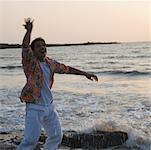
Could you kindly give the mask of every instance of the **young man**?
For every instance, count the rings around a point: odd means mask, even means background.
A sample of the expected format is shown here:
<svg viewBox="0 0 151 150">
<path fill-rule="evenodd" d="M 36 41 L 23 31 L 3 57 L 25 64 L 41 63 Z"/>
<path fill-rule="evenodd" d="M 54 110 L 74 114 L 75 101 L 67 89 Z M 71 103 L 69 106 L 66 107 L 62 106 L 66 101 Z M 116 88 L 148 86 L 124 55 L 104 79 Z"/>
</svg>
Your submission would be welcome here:
<svg viewBox="0 0 151 150">
<path fill-rule="evenodd" d="M 24 26 L 26 30 L 25 37 L 24 35 L 22 46 L 22 60 L 23 68 L 27 81 L 27 82 L 22 91 L 20 98 L 22 102 L 26 102 L 26 111 L 25 124 L 24 137 L 17 149 L 20 150 L 33 150 L 35 147 L 39 138 L 41 130 L 41 126 L 43 126 L 48 136 L 48 137 L 44 146 L 44 150 L 56 150 L 62 139 L 62 133 L 61 128 L 57 114 L 54 107 L 52 94 L 51 93 L 51 88 L 53 83 L 53 79 L 54 73 L 60 73 L 80 75 L 84 75 L 87 79 L 98 81 L 97 75 L 92 74 L 67 66 L 47 57 L 46 42 L 41 38 L 37 38 L 33 40 L 30 48 L 30 42 L 31 34 L 33 26 L 33 22 L 30 18 L 26 18 Z"/>
</svg>

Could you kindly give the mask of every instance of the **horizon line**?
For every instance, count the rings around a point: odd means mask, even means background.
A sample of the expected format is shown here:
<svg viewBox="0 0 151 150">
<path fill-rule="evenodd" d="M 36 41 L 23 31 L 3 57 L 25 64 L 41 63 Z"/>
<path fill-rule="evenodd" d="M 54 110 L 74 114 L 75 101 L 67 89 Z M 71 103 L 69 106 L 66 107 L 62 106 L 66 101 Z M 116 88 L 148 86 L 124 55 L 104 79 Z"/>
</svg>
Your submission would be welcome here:
<svg viewBox="0 0 151 150">
<path fill-rule="evenodd" d="M 47 43 L 47 42 L 45 43 L 49 45 L 50 44 L 54 45 L 53 44 L 57 45 L 55 44 L 78 44 L 91 43 L 128 43 L 141 42 L 151 42 L 151 40 L 147 41 L 142 41 L 144 40 L 140 41 L 89 41 L 81 42 L 83 41 L 79 42 L 69 42 L 65 43 L 61 42 L 54 43 L 56 42 L 52 43 Z M 16 43 L 2 42 L 0 42 L 0 45 L 5 44 L 12 45 L 10 44 L 14 45 L 15 44 L 20 45 L 22 44 Z"/>
</svg>

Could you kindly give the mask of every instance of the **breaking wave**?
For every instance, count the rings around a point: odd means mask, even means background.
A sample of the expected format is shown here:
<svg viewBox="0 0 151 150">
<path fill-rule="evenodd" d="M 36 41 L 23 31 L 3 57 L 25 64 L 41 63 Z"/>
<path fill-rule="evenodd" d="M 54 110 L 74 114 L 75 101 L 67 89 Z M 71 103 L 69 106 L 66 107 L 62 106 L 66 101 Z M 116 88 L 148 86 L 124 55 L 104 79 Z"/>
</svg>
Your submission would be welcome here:
<svg viewBox="0 0 151 150">
<path fill-rule="evenodd" d="M 126 71 L 118 70 L 120 71 L 115 71 L 111 70 L 113 71 L 107 71 L 97 72 L 98 74 L 102 74 L 115 75 L 122 75 L 135 76 L 147 75 L 151 75 L 151 72 L 138 71 L 136 70 L 130 71 Z"/>
<path fill-rule="evenodd" d="M 151 75 L 151 72 L 147 71 L 140 71 L 134 70 L 130 71 L 120 70 L 111 70 L 107 71 L 94 71 L 94 73 L 99 74 L 115 75 L 119 75 L 134 76 L 138 76 L 147 75 Z M 0 66 L 0 69 L 9 70 L 21 69 L 23 67 L 20 65 L 16 66 L 10 65 L 6 66 Z M 91 68 L 99 70 L 100 69 L 101 70 L 105 68 L 101 67 L 103 68 L 99 67 L 93 68 L 93 67 Z M 150 70 L 149 68 L 148 70 Z"/>
<path fill-rule="evenodd" d="M 121 149 L 121 148 L 128 149 L 133 149 L 146 150 L 150 150 L 151 148 L 151 141 L 150 137 L 148 137 L 143 133 L 142 133 L 139 131 L 129 126 L 127 125 L 129 124 L 124 124 L 118 123 L 114 121 L 101 121 L 101 122 L 99 125 L 98 123 L 94 125 L 92 125 L 94 126 L 88 129 L 86 129 L 80 132 L 91 133 L 95 133 L 97 130 L 97 132 L 101 131 L 106 132 L 118 132 L 116 131 L 126 132 L 128 136 L 128 140 L 122 145 L 123 146 L 118 148 Z M 112 148 L 110 149 L 112 150 Z"/>
</svg>

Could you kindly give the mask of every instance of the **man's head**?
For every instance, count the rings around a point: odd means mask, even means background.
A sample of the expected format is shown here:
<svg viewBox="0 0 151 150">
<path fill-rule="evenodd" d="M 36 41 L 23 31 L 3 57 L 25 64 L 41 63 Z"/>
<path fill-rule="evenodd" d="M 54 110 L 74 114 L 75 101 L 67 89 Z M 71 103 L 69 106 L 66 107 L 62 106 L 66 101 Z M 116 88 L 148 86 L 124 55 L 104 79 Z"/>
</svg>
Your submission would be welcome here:
<svg viewBox="0 0 151 150">
<path fill-rule="evenodd" d="M 47 53 L 45 40 L 41 38 L 37 38 L 33 40 L 31 44 L 31 49 L 32 49 L 34 54 L 40 61 L 44 61 L 44 57 L 45 58 Z"/>
</svg>

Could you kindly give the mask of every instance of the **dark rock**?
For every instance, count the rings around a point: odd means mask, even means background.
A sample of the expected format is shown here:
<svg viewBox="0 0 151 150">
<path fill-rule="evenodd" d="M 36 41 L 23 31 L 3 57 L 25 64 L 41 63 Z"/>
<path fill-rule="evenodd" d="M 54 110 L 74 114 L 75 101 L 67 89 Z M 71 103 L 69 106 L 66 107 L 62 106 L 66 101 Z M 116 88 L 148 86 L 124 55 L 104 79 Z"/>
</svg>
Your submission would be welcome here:
<svg viewBox="0 0 151 150">
<path fill-rule="evenodd" d="M 16 150 L 16 148 L 17 146 L 13 144 L 11 144 L 7 142 L 3 143 L 0 143 L 0 150 Z"/>
<path fill-rule="evenodd" d="M 39 141 L 45 143 L 47 136 L 43 133 L 42 132 L 39 138 Z"/>
<path fill-rule="evenodd" d="M 118 131 L 116 132 L 105 132 L 101 131 L 94 133 L 78 133 L 73 131 L 69 131 L 65 133 L 64 132 L 62 143 L 62 145 L 68 146 L 72 148 L 89 148 L 94 149 L 105 148 L 109 147 L 116 146 L 124 144 L 124 143 L 128 138 L 127 133 Z"/>
<path fill-rule="evenodd" d="M 128 138 L 127 133 L 119 131 L 115 132 L 111 132 L 97 131 L 90 133 L 86 133 L 71 131 L 64 131 L 63 138 L 62 142 L 60 146 L 63 147 L 67 146 L 71 148 L 75 148 L 94 149 L 98 149 L 105 148 L 122 145 Z M 22 132 L 16 132 L 14 133 L 8 133 L 6 134 L 0 133 L 0 135 L 2 138 L 2 140 L 0 142 L 0 150 L 15 150 L 17 146 L 21 142 L 22 136 L 23 138 Z M 43 146 L 47 137 L 44 133 L 41 133 L 38 144 L 37 145 L 35 150 L 41 150 L 39 149 L 44 147 Z"/>
</svg>

